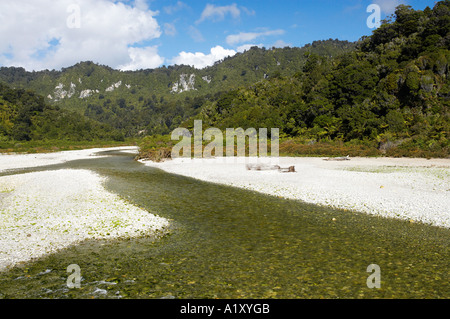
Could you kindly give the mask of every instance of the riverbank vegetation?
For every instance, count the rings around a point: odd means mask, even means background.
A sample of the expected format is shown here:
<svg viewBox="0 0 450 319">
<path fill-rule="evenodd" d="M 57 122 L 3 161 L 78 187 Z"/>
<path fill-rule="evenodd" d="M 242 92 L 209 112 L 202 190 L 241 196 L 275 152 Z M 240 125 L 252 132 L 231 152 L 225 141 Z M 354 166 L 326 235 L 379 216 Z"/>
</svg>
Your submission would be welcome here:
<svg viewBox="0 0 450 319">
<path fill-rule="evenodd" d="M 378 143 L 366 144 L 359 142 L 327 141 L 321 141 L 317 142 L 313 140 L 308 141 L 298 138 L 281 138 L 279 144 L 279 156 L 302 157 L 340 157 L 344 156 L 357 157 L 400 157 L 423 158 L 448 158 L 449 154 L 447 150 L 435 151 L 424 150 L 405 144 L 398 146 L 387 146 L 383 148 L 378 147 Z M 170 139 L 170 136 L 155 135 L 146 137 L 137 141 L 140 151 L 136 159 L 145 159 L 157 162 L 163 161 L 172 158 L 171 153 L 172 149 L 178 142 Z M 249 153 L 249 146 L 248 139 L 245 147 L 246 157 Z M 202 151 L 211 142 L 203 141 L 202 146 Z M 226 155 L 226 141 L 223 140 L 223 154 Z M 269 141 L 267 155 L 270 156 L 270 143 Z M 235 150 L 234 154 L 237 155 L 237 144 L 234 145 Z M 194 157 L 194 151 L 192 146 L 191 151 L 191 157 Z"/>
</svg>

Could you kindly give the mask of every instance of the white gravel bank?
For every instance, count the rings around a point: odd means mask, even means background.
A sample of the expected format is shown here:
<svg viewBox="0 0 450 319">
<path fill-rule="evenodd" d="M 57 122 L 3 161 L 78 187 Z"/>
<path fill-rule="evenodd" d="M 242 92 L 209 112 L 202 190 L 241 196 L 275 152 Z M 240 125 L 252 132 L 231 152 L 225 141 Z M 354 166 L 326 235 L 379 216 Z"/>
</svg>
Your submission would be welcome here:
<svg viewBox="0 0 450 319">
<path fill-rule="evenodd" d="M 201 159 L 197 160 L 179 159 L 158 163 L 143 161 L 146 165 L 156 167 L 168 172 L 191 177 L 201 180 L 244 188 L 267 194 L 323 205 L 420 222 L 450 228 L 450 159 L 442 159 L 372 158 L 353 158 L 348 161 L 326 161 L 322 158 L 292 158 L 286 157 L 275 160 L 281 167 L 295 166 L 297 173 L 281 173 L 277 171 L 255 171 L 246 169 L 245 160 L 241 158 L 236 162 L 226 163 L 219 159 Z"/>
<path fill-rule="evenodd" d="M 126 202 L 116 195 L 109 192 L 102 186 L 104 178 L 88 170 L 66 170 L 37 172 L 0 177 L 0 271 L 17 263 L 45 255 L 87 239 L 110 239 L 154 234 L 154 232 L 168 226 L 168 220 L 153 215 L 148 212 Z"/>
<path fill-rule="evenodd" d="M 97 148 L 81 150 L 48 153 L 26 154 L 0 154 L 0 172 L 11 169 L 17 169 L 21 168 L 34 167 L 58 164 L 73 160 L 87 159 L 93 157 L 97 152 L 104 151 L 109 151 L 113 150 L 134 152 L 138 152 L 138 147 L 130 146 L 126 146 L 125 147 Z"/>
</svg>

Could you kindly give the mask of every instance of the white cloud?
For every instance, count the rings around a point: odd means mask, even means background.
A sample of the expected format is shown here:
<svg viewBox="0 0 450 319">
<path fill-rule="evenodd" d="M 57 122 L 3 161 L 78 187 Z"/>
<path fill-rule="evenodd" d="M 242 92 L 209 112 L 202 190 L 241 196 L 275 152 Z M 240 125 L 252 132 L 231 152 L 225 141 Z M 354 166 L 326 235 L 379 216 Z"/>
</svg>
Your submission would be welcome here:
<svg viewBox="0 0 450 319">
<path fill-rule="evenodd" d="M 171 36 L 175 36 L 177 32 L 176 29 L 175 25 L 170 23 L 165 23 L 164 26 L 164 33 L 167 35 Z"/>
<path fill-rule="evenodd" d="M 401 0 L 374 0 L 372 4 L 376 4 L 380 6 L 382 12 L 388 15 L 392 14 L 394 13 L 397 6 L 401 4 L 404 4 L 405 2 Z"/>
<path fill-rule="evenodd" d="M 134 0 L 134 6 L 139 9 L 144 11 L 149 9 L 146 0 Z"/>
<path fill-rule="evenodd" d="M 293 45 L 290 43 L 286 43 L 285 41 L 281 40 L 277 40 L 272 46 L 272 47 L 279 48 L 291 47 Z"/>
<path fill-rule="evenodd" d="M 242 6 L 240 7 L 242 11 L 243 11 L 248 15 L 252 16 L 256 14 L 256 12 L 255 11 Z"/>
<path fill-rule="evenodd" d="M 280 35 L 284 34 L 284 30 L 279 29 L 277 30 L 270 30 L 259 32 L 240 32 L 242 33 L 227 36 L 226 41 L 229 45 L 235 45 L 239 43 L 242 43 L 252 41 L 257 38 L 262 37 L 269 36 Z"/>
<path fill-rule="evenodd" d="M 259 44 L 244 44 L 236 48 L 237 52 L 238 52 L 242 53 L 251 49 L 251 48 L 257 46 L 255 47 L 263 48 L 264 46 L 265 45 L 261 43 Z M 277 40 L 277 41 L 268 47 L 273 48 L 271 47 L 279 48 L 290 47 L 293 45 L 282 40 Z"/>
<path fill-rule="evenodd" d="M 24 67 L 29 70 L 56 69 L 69 66 L 84 60 L 89 60 L 114 67 L 121 65 L 140 65 L 146 61 L 151 64 L 162 59 L 157 54 L 156 48 L 151 46 L 147 49 L 141 48 L 133 50 L 132 46 L 160 37 L 161 31 L 156 18 L 157 12 L 149 11 L 144 0 L 135 0 L 132 6 L 110 0 L 79 0 L 75 2 L 71 0 L 22 0 L 20 1 L 0 1 L 0 65 L 11 65 Z"/>
<path fill-rule="evenodd" d="M 212 4 L 207 4 L 201 15 L 200 19 L 196 22 L 197 24 L 202 22 L 207 19 L 210 19 L 214 21 L 220 21 L 224 20 L 225 16 L 229 14 L 235 19 L 240 17 L 241 10 L 240 12 L 240 10 L 234 2 L 232 5 L 224 6 L 216 6 Z"/>
<path fill-rule="evenodd" d="M 155 45 L 154 47 L 150 47 L 140 48 L 130 47 L 128 50 L 131 61 L 124 65 L 118 66 L 119 69 L 124 71 L 144 69 L 150 69 L 158 67 L 164 63 L 164 59 L 158 55 L 157 48 Z"/>
<path fill-rule="evenodd" d="M 196 42 L 204 42 L 205 40 L 201 32 L 196 28 L 192 26 L 191 25 L 188 29 L 188 33 L 191 38 Z"/>
<path fill-rule="evenodd" d="M 164 13 L 170 14 L 170 15 L 175 13 L 179 11 L 184 9 L 189 8 L 189 6 L 181 1 L 178 1 L 177 4 L 171 6 L 167 6 L 162 9 L 166 12 Z"/>
<path fill-rule="evenodd" d="M 237 52 L 243 53 L 243 52 L 247 51 L 253 47 L 255 46 L 261 48 L 263 47 L 263 44 L 246 44 L 242 45 L 236 48 Z"/>
<path fill-rule="evenodd" d="M 229 56 L 234 56 L 237 52 L 233 50 L 227 50 L 220 46 L 216 46 L 211 49 L 209 54 L 205 54 L 201 52 L 192 53 L 183 51 L 179 53 L 179 55 L 172 60 L 172 64 L 185 65 L 189 65 L 194 67 L 200 69 L 204 68 L 208 66 L 212 66 L 215 62 L 225 58 Z"/>
</svg>

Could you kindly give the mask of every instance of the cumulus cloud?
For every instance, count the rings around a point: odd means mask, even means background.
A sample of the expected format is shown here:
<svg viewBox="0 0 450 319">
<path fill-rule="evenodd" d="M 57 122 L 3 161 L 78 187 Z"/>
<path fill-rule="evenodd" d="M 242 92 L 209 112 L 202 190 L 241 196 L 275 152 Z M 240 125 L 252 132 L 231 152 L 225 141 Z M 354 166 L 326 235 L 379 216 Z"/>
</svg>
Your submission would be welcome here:
<svg viewBox="0 0 450 319">
<path fill-rule="evenodd" d="M 118 66 L 119 69 L 124 71 L 144 69 L 155 68 L 159 66 L 164 63 L 164 59 L 158 55 L 157 49 L 156 45 L 152 47 L 147 47 L 141 48 L 129 47 L 128 52 L 131 60 L 128 64 Z"/>
<path fill-rule="evenodd" d="M 393 14 L 395 11 L 396 7 L 400 5 L 405 3 L 405 1 L 399 0 L 374 0 L 373 3 L 379 5 L 382 12 L 388 15 Z"/>
<path fill-rule="evenodd" d="M 172 61 L 172 63 L 180 65 L 189 65 L 194 67 L 200 69 L 210 66 L 212 66 L 215 62 L 225 58 L 229 56 L 234 56 L 237 52 L 233 50 L 224 49 L 222 46 L 216 46 L 211 49 L 209 54 L 205 54 L 201 52 L 192 53 L 183 51 L 176 57 Z"/>
<path fill-rule="evenodd" d="M 231 45 L 235 45 L 241 43 L 252 41 L 260 37 L 270 36 L 281 35 L 285 33 L 285 31 L 280 29 L 276 30 L 270 30 L 259 32 L 240 32 L 239 34 L 235 34 L 227 36 L 226 39 L 227 44 Z"/>
<path fill-rule="evenodd" d="M 155 62 L 163 60 L 158 56 L 156 47 L 152 46 L 148 48 L 132 48 L 139 43 L 161 37 L 161 30 L 155 17 L 158 13 L 148 9 L 145 1 L 135 0 L 132 6 L 120 2 L 108 0 L 79 0 L 75 2 L 71 0 L 22 0 L 20 1 L 0 1 L 0 65 L 8 65 L 21 66 L 29 70 L 56 69 L 72 65 L 83 60 L 89 60 L 114 67 L 121 66 L 133 66 L 144 67 L 143 63 L 149 63 L 148 67 L 155 66 Z"/>
</svg>

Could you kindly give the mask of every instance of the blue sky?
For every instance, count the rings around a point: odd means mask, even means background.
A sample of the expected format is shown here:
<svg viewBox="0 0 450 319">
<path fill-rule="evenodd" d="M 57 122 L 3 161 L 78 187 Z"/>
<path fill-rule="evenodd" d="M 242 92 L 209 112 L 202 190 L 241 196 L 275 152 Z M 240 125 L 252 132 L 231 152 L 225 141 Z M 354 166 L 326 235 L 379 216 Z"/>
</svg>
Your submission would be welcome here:
<svg viewBox="0 0 450 319">
<path fill-rule="evenodd" d="M 239 1 L 217 0 L 59 0 L 55 3 L 51 0 L 20 0 L 0 2 L 0 66 L 22 66 L 29 70 L 56 69 L 69 66 L 81 61 L 89 60 L 123 70 L 130 70 L 176 64 L 190 64 L 200 68 L 211 64 L 215 61 L 242 51 L 252 45 L 270 47 L 302 46 L 315 40 L 335 39 L 355 41 L 364 35 L 370 35 L 372 31 L 366 22 L 371 13 L 366 10 L 370 4 L 379 4 L 382 19 L 393 13 L 396 6 L 401 3 L 410 5 L 415 9 L 423 10 L 427 6 L 433 7 L 434 0 L 318 0 L 314 1 L 294 0 L 247 0 Z"/>
<path fill-rule="evenodd" d="M 345 1 L 329 0 L 303 1 L 299 0 L 248 0 L 232 2 L 228 1 L 184 1 L 186 6 L 174 13 L 168 14 L 164 9 L 165 7 L 176 6 L 177 1 L 164 0 L 150 2 L 151 9 L 161 11 L 158 17 L 161 24 L 167 23 L 172 24 L 176 27 L 177 35 L 172 38 L 168 36 L 162 36 L 160 40 L 162 52 L 169 56 L 175 51 L 200 51 L 205 52 L 215 45 L 219 45 L 231 49 L 237 49 L 226 42 L 226 36 L 243 32 L 259 32 L 265 30 L 283 30 L 284 34 L 258 38 L 253 41 L 269 47 L 279 41 L 296 46 L 302 46 L 315 40 L 337 38 L 344 40 L 355 41 L 364 35 L 370 35 L 372 30 L 367 27 L 366 21 L 370 13 L 366 12 L 367 6 L 374 1 L 350 0 Z M 208 19 L 196 24 L 207 4 L 211 4 L 217 7 L 229 6 L 234 3 L 240 11 L 240 16 L 236 18 L 227 13 L 223 19 Z M 434 1 L 410 1 L 402 1 L 422 11 L 427 5 L 433 7 Z M 193 41 L 189 31 L 192 26 L 196 28 L 203 37 L 204 41 Z M 379 3 L 391 2 L 396 3 L 401 1 L 379 1 Z M 240 8 L 247 8 L 248 13 Z M 382 18 L 387 15 L 383 13 Z"/>
</svg>

